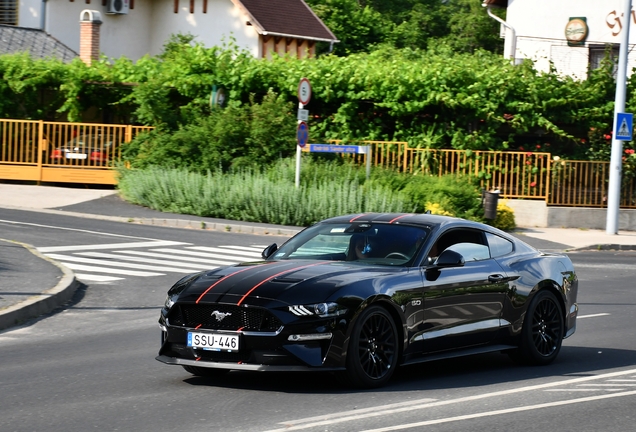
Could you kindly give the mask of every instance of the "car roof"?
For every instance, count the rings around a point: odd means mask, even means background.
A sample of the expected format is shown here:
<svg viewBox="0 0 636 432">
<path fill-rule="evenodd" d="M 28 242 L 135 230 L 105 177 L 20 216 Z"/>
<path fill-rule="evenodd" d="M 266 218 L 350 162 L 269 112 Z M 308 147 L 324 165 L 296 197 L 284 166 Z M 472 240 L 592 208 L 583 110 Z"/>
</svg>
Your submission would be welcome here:
<svg viewBox="0 0 636 432">
<path fill-rule="evenodd" d="M 503 236 L 513 241 L 517 239 L 500 230 L 491 226 L 481 223 L 460 218 L 429 214 L 405 213 L 359 213 L 334 217 L 321 221 L 321 223 L 376 223 L 397 224 L 426 227 L 432 230 L 445 229 L 454 227 L 471 228 L 487 231 Z"/>
</svg>

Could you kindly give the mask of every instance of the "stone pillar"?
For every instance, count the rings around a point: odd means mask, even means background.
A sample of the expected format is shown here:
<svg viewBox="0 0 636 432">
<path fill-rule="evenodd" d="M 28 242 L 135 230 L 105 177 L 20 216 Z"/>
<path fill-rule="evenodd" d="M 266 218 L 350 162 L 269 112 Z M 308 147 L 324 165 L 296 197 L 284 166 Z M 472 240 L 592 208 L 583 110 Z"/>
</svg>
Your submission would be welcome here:
<svg viewBox="0 0 636 432">
<path fill-rule="evenodd" d="M 90 66 L 93 60 L 97 60 L 100 55 L 100 27 L 102 23 L 100 12 L 93 10 L 83 10 L 80 14 L 80 59 Z"/>
</svg>

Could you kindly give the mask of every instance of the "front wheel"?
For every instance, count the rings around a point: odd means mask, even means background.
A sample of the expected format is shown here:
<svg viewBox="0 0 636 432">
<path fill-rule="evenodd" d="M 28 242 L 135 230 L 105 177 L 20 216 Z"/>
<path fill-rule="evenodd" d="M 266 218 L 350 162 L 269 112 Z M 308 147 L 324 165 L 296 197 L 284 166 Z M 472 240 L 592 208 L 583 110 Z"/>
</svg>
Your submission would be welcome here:
<svg viewBox="0 0 636 432">
<path fill-rule="evenodd" d="M 561 348 L 564 331 L 564 320 L 562 310 L 554 294 L 549 291 L 545 290 L 537 293 L 529 305 L 524 322 L 521 335 L 521 343 L 518 349 L 510 353 L 514 361 L 526 364 L 539 365 L 545 365 L 551 363 L 557 356 Z"/>
<path fill-rule="evenodd" d="M 372 388 L 381 386 L 387 383 L 393 374 L 398 362 L 398 351 L 399 347 L 398 334 L 395 323 L 390 315 L 384 308 L 377 306 L 371 306 L 362 312 L 355 324 L 350 340 L 347 355 L 346 377 L 354 386 L 364 388 Z"/>
</svg>

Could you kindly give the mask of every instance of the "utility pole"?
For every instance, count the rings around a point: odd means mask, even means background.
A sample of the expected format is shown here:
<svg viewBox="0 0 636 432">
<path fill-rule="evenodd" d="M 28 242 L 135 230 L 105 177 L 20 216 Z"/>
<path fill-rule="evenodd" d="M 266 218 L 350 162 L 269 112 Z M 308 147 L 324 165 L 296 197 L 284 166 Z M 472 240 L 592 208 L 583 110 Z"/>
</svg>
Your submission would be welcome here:
<svg viewBox="0 0 636 432">
<path fill-rule="evenodd" d="M 629 37 L 631 17 L 632 0 L 625 0 L 625 7 L 623 15 L 623 26 L 620 46 L 615 98 L 615 106 L 613 128 L 613 137 L 611 154 L 607 206 L 606 233 L 612 235 L 618 234 L 618 223 L 620 203 L 620 192 L 622 173 L 622 163 L 623 145 L 622 140 L 617 139 L 618 121 L 618 113 L 624 113 L 626 100 L 626 83 L 629 45 Z"/>
</svg>

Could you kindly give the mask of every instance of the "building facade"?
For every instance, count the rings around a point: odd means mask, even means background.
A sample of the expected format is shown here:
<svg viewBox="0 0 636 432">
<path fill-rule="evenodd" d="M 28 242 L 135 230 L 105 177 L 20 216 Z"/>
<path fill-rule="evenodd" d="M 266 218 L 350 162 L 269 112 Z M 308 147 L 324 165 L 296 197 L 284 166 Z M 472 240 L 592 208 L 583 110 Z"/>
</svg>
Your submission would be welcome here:
<svg viewBox="0 0 636 432">
<path fill-rule="evenodd" d="M 126 57 L 135 61 L 145 55 L 157 55 L 172 35 L 181 33 L 193 35 L 196 41 L 208 47 L 221 45 L 233 39 L 240 48 L 247 50 L 259 58 L 270 56 L 272 52 L 297 56 L 313 56 L 316 42 L 334 43 L 338 40 L 302 0 L 18 0 L 0 0 L 0 24 L 8 24 L 20 27 L 42 30 L 75 51 L 80 52 L 80 14 L 85 10 L 95 10 L 101 15 L 100 36 L 100 52 L 111 58 Z"/>
<path fill-rule="evenodd" d="M 507 8 L 506 21 L 509 28 L 502 32 L 506 38 L 504 52 L 509 53 L 513 50 L 515 59 L 532 59 L 539 71 L 549 71 L 552 66 L 561 74 L 580 79 L 586 79 L 590 69 L 597 68 L 608 50 L 613 56 L 617 57 L 621 38 L 621 32 L 625 29 L 626 17 L 622 17 L 625 6 L 624 0 L 489 0 L 485 0 L 484 5 Z M 633 8 L 629 18 L 631 27 L 628 66 L 629 74 L 636 65 L 636 54 L 633 50 L 636 43 L 636 12 Z"/>
</svg>

